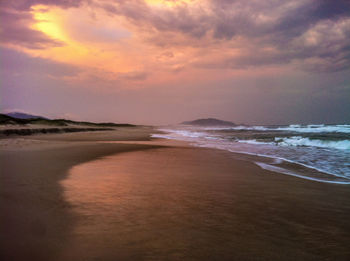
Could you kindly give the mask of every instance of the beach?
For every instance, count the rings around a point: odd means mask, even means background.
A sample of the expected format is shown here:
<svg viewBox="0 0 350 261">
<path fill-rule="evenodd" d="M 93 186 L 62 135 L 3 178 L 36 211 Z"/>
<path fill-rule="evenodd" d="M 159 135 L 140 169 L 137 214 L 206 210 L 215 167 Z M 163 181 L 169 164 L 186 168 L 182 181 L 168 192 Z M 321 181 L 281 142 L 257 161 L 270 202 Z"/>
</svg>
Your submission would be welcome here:
<svg viewBox="0 0 350 261">
<path fill-rule="evenodd" d="M 264 170 L 252 162 L 240 159 L 233 153 L 216 149 L 193 147 L 183 142 L 169 142 L 163 139 L 151 139 L 152 128 L 137 127 L 133 128 L 121 128 L 111 131 L 35 135 L 28 137 L 16 136 L 0 140 L 0 161 L 1 166 L 0 181 L 0 213 L 1 217 L 0 236 L 0 260 L 350 260 L 350 223 L 348 219 L 350 212 L 350 190 L 348 185 L 320 183 Z"/>
</svg>

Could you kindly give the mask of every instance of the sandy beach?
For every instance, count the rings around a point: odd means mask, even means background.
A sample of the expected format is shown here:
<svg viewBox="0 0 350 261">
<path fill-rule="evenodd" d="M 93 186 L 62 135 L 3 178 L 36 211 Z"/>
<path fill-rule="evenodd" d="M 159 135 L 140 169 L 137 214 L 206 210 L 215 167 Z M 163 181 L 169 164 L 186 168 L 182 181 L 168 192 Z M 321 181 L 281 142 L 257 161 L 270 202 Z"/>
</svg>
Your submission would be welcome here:
<svg viewBox="0 0 350 261">
<path fill-rule="evenodd" d="M 121 128 L 114 131 L 35 135 L 28 137 L 17 136 L 0 140 L 0 216 L 0 260 L 350 260 L 350 224 L 348 220 L 350 212 L 350 186 L 314 182 L 263 170 L 251 162 L 238 159 L 232 152 L 193 147 L 185 144 L 150 138 L 151 128 Z M 95 171 L 99 169 L 106 169 L 105 173 Z"/>
</svg>

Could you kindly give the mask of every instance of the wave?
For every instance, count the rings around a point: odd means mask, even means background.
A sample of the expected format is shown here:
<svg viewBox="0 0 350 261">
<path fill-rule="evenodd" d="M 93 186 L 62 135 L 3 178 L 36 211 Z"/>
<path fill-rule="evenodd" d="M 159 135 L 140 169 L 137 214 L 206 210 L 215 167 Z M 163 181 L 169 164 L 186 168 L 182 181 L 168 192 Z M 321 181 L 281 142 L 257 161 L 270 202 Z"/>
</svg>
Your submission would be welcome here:
<svg viewBox="0 0 350 261">
<path fill-rule="evenodd" d="M 350 133 L 350 125 L 308 125 L 304 126 L 298 125 L 290 125 L 287 127 L 280 127 L 276 128 L 276 130 L 289 131 L 307 133 L 327 132 L 335 132 L 346 133 Z"/>
<path fill-rule="evenodd" d="M 291 124 L 293 125 L 285 126 L 246 126 L 242 125 L 233 127 L 208 127 L 204 129 L 207 130 L 223 130 L 244 131 L 244 130 L 251 131 L 286 131 L 290 132 L 311 133 L 350 133 L 350 125 L 322 125 L 324 124 L 316 125 L 313 124 L 307 125 Z"/>
<path fill-rule="evenodd" d="M 153 134 L 150 136 L 157 138 L 161 138 L 178 139 L 182 140 L 184 138 L 201 138 L 206 139 L 221 140 L 223 139 L 218 136 L 220 135 L 215 135 L 205 132 L 201 131 L 187 130 L 183 130 L 165 129 L 158 129 L 161 131 L 167 133 L 165 134 Z"/>
<path fill-rule="evenodd" d="M 350 184 L 350 180 L 346 178 L 339 178 L 339 180 L 329 180 L 318 178 L 302 175 L 299 174 L 291 170 L 286 169 L 281 167 L 275 166 L 261 162 L 253 162 L 257 165 L 263 169 L 265 169 L 270 171 L 288 175 L 304 179 L 309 180 L 325 183 L 340 184 L 348 185 Z"/>
<path fill-rule="evenodd" d="M 314 147 L 332 149 L 346 150 L 350 150 L 350 140 L 343 140 L 337 141 L 327 140 L 311 139 L 299 136 L 294 136 L 292 137 L 281 138 L 279 137 L 275 137 L 274 141 L 269 142 L 256 140 L 255 139 L 249 140 L 238 140 L 238 142 L 252 144 L 266 144 L 284 146 L 299 146 Z"/>
<path fill-rule="evenodd" d="M 283 157 L 275 155 L 270 155 L 262 153 L 244 151 L 235 149 L 229 146 L 226 146 L 222 144 L 208 143 L 194 143 L 193 145 L 201 147 L 213 148 L 222 150 L 226 150 L 231 152 L 236 153 L 269 159 L 271 159 L 273 165 L 261 162 L 253 162 L 261 167 L 261 168 L 275 172 L 289 175 L 309 180 L 326 183 L 341 184 L 350 184 L 350 179 L 346 176 L 334 173 L 318 167 L 313 166 Z M 318 172 L 319 174 L 326 175 L 322 178 L 318 178 L 300 174 L 290 169 L 286 169 L 281 167 L 275 166 L 284 163 L 284 162 L 292 164 L 296 166 L 304 167 L 304 168 L 309 170 Z"/>
<path fill-rule="evenodd" d="M 272 129 L 267 127 L 261 126 L 248 126 L 240 125 L 242 126 L 230 127 L 205 127 L 204 130 L 219 130 L 217 131 L 224 130 L 239 130 L 237 131 L 246 130 L 250 130 L 263 131 L 274 130 Z"/>
<path fill-rule="evenodd" d="M 312 139 L 307 137 L 297 136 L 292 136 L 290 137 L 276 137 L 272 140 L 267 141 L 263 139 L 237 139 L 236 142 L 249 144 L 256 145 L 264 145 L 262 144 L 270 145 L 283 146 L 306 147 L 313 147 L 329 149 L 350 150 L 350 140 L 346 139 L 342 140 Z M 195 131 L 185 130 L 180 130 L 162 129 L 160 130 L 168 133 L 166 134 L 153 134 L 152 137 L 159 138 L 176 139 L 180 139 L 186 138 L 193 139 L 199 138 L 207 140 L 224 140 L 217 135 L 213 135 L 206 132 Z"/>
<path fill-rule="evenodd" d="M 233 137 L 231 133 L 226 134 L 221 132 L 212 132 L 202 128 L 190 129 L 173 129 L 163 128 L 158 130 L 165 132 L 160 134 L 153 134 L 152 137 L 157 138 L 162 138 L 188 141 L 195 146 L 220 149 L 242 154 L 268 158 L 279 161 L 287 162 L 318 171 L 334 177 L 335 176 L 343 179 L 347 179 L 349 169 L 346 157 L 350 152 L 350 139 L 347 139 L 347 134 L 339 134 L 344 140 L 334 140 L 334 134 L 320 135 L 310 134 L 306 138 L 304 134 L 292 136 L 284 136 L 283 132 L 280 136 L 275 136 L 276 133 L 272 133 L 266 138 L 264 134 L 263 137 L 256 137 L 256 133 L 248 134 L 244 134 L 241 138 Z M 319 162 L 317 155 L 325 159 Z M 287 173 L 279 171 L 280 173 L 292 175 L 291 173 Z M 325 178 L 326 181 L 332 178 Z M 338 164 L 344 164 L 343 166 Z"/>
</svg>

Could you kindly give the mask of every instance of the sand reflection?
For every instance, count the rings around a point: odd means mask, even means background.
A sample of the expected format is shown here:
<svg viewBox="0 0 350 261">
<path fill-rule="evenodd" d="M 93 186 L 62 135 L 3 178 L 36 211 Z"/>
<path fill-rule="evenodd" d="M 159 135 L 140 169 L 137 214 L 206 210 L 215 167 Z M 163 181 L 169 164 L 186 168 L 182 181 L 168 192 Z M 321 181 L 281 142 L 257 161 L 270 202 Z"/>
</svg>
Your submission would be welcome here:
<svg viewBox="0 0 350 261">
<path fill-rule="evenodd" d="M 199 241 L 203 240 L 198 234 L 206 231 L 201 229 L 199 214 L 209 222 L 207 214 L 212 204 L 212 199 L 207 199 L 203 190 L 209 184 L 201 182 L 202 178 L 190 175 L 193 170 L 189 168 L 185 171 L 176 152 L 172 153 L 164 153 L 165 148 L 156 150 L 124 153 L 97 160 L 76 166 L 71 169 L 69 178 L 62 182 L 65 192 L 66 199 L 72 204 L 79 218 L 71 243 L 72 250 L 67 252 L 75 258 L 80 257 L 90 258 L 95 257 L 105 260 L 116 258 L 123 259 L 171 257 L 175 258 L 183 256 L 192 246 L 193 242 L 192 238 L 197 237 Z"/>
<path fill-rule="evenodd" d="M 79 165 L 71 169 L 69 177 L 62 184 L 64 188 L 66 200 L 73 206 L 73 210 L 77 217 L 76 225 L 61 259 L 62 260 L 218 260 L 251 260 L 263 254 L 263 260 L 284 260 L 288 256 L 292 260 L 313 260 L 318 256 L 331 256 L 335 253 L 344 255 L 348 245 L 338 243 L 348 240 L 347 208 L 343 200 L 339 206 L 323 192 L 326 186 L 343 199 L 349 194 L 345 189 L 315 182 L 307 182 L 303 180 L 283 175 L 270 175 L 252 163 L 234 160 L 229 152 L 192 148 L 163 148 L 122 153 Z M 323 229 L 331 224 L 339 226 L 337 234 Z M 327 245 L 318 243 L 320 238 L 328 238 Z M 327 219 L 320 220 L 319 216 L 329 213 Z M 336 242 L 339 246 L 340 252 L 332 247 Z"/>
</svg>

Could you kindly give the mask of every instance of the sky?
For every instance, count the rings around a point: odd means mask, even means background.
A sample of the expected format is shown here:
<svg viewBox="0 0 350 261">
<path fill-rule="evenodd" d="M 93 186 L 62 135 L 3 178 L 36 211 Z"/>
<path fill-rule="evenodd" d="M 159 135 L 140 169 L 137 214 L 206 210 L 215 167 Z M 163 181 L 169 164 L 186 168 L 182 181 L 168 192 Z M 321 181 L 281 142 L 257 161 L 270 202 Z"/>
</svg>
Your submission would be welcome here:
<svg viewBox="0 0 350 261">
<path fill-rule="evenodd" d="M 129 0 L 18 0 L 12 1 L 0 0 L 0 108 L 2 112 L 17 111 L 31 113 L 52 118 L 66 118 L 76 120 L 125 122 L 140 124 L 172 124 L 188 120 L 211 117 L 247 124 L 338 123 L 350 123 L 350 0 L 344 0 Z"/>
</svg>

